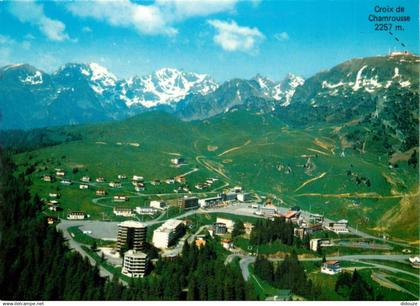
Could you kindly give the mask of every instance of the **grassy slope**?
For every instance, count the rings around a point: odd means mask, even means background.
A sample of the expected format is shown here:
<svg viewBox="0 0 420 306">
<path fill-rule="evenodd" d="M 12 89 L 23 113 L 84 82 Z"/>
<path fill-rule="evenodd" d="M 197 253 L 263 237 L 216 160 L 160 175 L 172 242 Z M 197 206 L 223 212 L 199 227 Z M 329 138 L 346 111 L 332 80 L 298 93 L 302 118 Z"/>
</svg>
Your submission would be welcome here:
<svg viewBox="0 0 420 306">
<path fill-rule="evenodd" d="M 364 154 L 346 148 L 345 157 L 340 157 L 341 148 L 339 139 L 331 136 L 334 126 L 313 127 L 304 129 L 292 129 L 270 115 L 259 115 L 239 111 L 222 115 L 202 122 L 182 122 L 165 113 L 153 112 L 140 115 L 125 121 L 65 128 L 82 134 L 84 140 L 46 148 L 17 155 L 18 164 L 39 162 L 39 171 L 33 174 L 34 190 L 45 196 L 52 187 L 40 181 L 39 176 L 46 171 L 41 168 L 48 165 L 49 170 L 59 167 L 71 172 L 72 167 L 81 167 L 79 173 L 70 178 L 76 179 L 86 174 L 92 177 L 103 176 L 109 181 L 116 178 L 117 174 L 142 175 L 146 180 L 163 179 L 187 172 L 197 166 L 200 170 L 187 177 L 189 186 L 193 186 L 209 177 L 219 177 L 218 187 L 222 187 L 224 183 L 243 185 L 246 189 L 281 199 L 289 205 L 297 204 L 314 212 L 319 212 L 336 219 L 347 218 L 351 224 L 370 231 L 386 231 L 401 238 L 417 240 L 418 222 L 411 220 L 412 232 L 402 232 L 403 216 L 386 229 L 382 224 L 387 220 L 383 216 L 398 209 L 401 198 L 394 197 L 400 193 L 416 192 L 418 184 L 417 169 L 409 169 L 403 162 L 399 168 L 389 169 L 387 155 L 379 156 L 367 146 Z M 69 187 L 60 186 L 64 206 L 90 211 L 97 218 L 103 210 L 110 216 L 112 203 L 104 206 L 94 205 L 91 201 L 93 191 L 78 191 L 77 186 Z M 178 168 L 170 167 L 170 159 L 174 157 L 173 152 L 186 157 L 188 165 Z M 149 187 L 146 193 L 172 192 L 173 186 L 165 185 Z M 371 188 L 355 182 L 355 175 L 368 177 L 371 182 Z M 303 167 L 310 155 L 314 169 L 308 173 Z M 129 200 L 130 205 L 144 204 L 145 198 Z M 277 166 L 290 166 L 293 172 L 286 174 L 285 169 L 279 171 Z M 132 193 L 132 188 L 127 184 L 127 188 L 113 193 Z M 325 197 L 326 194 L 343 194 L 338 197 Z M 127 143 L 140 143 L 139 147 L 132 147 Z M 354 175 L 347 176 L 349 169 Z M 354 193 L 349 198 L 345 193 Z"/>
</svg>

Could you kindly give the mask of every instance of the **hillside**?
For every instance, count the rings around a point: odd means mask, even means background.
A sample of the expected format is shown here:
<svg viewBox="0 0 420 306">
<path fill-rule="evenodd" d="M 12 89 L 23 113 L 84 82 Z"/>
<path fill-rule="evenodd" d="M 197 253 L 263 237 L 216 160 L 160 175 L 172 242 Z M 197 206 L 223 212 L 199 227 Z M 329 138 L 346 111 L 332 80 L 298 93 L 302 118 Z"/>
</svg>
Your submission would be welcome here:
<svg viewBox="0 0 420 306">
<path fill-rule="evenodd" d="M 298 87 L 292 99 L 291 105 L 283 112 L 278 113 L 280 117 L 298 126 L 305 126 L 321 123 L 336 125 L 335 133 L 340 137 L 343 146 L 353 148 L 362 152 L 371 149 L 381 152 L 386 151 L 391 155 L 395 152 L 401 151 L 403 152 L 418 146 L 419 100 L 419 57 L 408 54 L 403 55 L 354 59 L 317 74 L 307 80 L 303 86 Z"/>
<path fill-rule="evenodd" d="M 279 120 L 275 113 L 254 113 L 240 108 L 203 121 L 183 122 L 164 112 L 153 112 L 145 113 L 124 121 L 66 128 L 67 134 L 80 134 L 82 139 L 17 155 L 18 162 L 22 171 L 31 165 L 35 165 L 35 172 L 31 175 L 34 185 L 31 189 L 44 195 L 47 191 L 39 176 L 60 167 L 70 173 L 73 168 L 79 168 L 78 174 L 72 175 L 77 179 L 82 175 L 88 175 L 92 177 L 103 176 L 109 181 L 116 178 L 117 174 L 144 176 L 146 181 L 157 179 L 161 180 L 178 175 L 195 171 L 187 176 L 187 182 L 192 192 L 201 192 L 193 187 L 209 177 L 219 178 L 218 187 L 239 185 L 263 197 L 274 199 L 276 204 L 291 206 L 298 205 L 313 212 L 323 213 L 334 219 L 348 218 L 351 224 L 375 233 L 386 232 L 392 236 L 410 240 L 416 240 L 416 231 L 402 234 L 400 221 L 385 229 L 380 225 L 394 211 L 398 208 L 403 198 L 412 198 L 418 190 L 418 165 L 408 165 L 407 159 L 398 161 L 398 167 L 389 168 L 387 154 L 367 151 L 363 153 L 356 150 L 343 149 L 338 136 L 334 133 L 335 125 L 327 123 L 313 125 L 309 128 L 294 128 Z M 86 210 L 99 217 L 104 208 L 92 203 L 88 194 L 72 189 L 61 188 L 64 203 L 66 196 L 78 199 L 75 207 Z M 186 157 L 187 165 L 178 168 L 171 166 L 170 159 L 176 156 Z M 172 188 L 159 186 L 149 188 L 151 193 Z M 410 227 L 418 230 L 418 224 L 411 219 Z M 56 128 L 57 133 L 63 129 Z"/>
</svg>

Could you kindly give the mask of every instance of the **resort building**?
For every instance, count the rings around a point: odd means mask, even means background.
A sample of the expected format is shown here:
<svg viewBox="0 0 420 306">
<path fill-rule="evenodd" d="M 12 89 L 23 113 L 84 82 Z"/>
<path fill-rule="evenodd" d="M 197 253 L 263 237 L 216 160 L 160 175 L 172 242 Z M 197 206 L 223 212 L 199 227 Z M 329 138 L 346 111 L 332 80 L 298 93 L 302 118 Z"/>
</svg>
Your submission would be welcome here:
<svg viewBox="0 0 420 306">
<path fill-rule="evenodd" d="M 179 199 L 178 202 L 179 207 L 186 209 L 194 209 L 198 208 L 199 204 L 198 203 L 198 198 L 196 197 L 190 197 L 186 196 L 184 197 Z"/>
<path fill-rule="evenodd" d="M 217 196 L 215 197 L 200 199 L 199 198 L 198 202 L 201 208 L 206 208 L 220 204 L 222 202 L 222 198 L 221 196 Z"/>
<path fill-rule="evenodd" d="M 251 200 L 251 195 L 248 193 L 238 193 L 237 196 L 237 200 L 241 202 L 246 202 Z"/>
<path fill-rule="evenodd" d="M 182 235 L 184 229 L 184 225 L 182 221 L 174 219 L 170 219 L 154 231 L 153 236 L 153 245 L 158 248 L 164 249 L 169 247 L 178 237 Z"/>
<path fill-rule="evenodd" d="M 149 207 L 150 205 L 150 208 L 160 209 L 161 210 L 165 209 L 166 205 L 164 201 L 158 201 L 154 200 L 156 201 L 151 201 Z"/>
<path fill-rule="evenodd" d="M 134 250 L 130 250 L 126 252 L 125 251 L 124 256 L 122 274 L 127 275 L 125 276 L 136 278 L 143 277 L 147 274 L 149 263 L 149 259 L 146 253 Z"/>
<path fill-rule="evenodd" d="M 134 249 L 135 251 L 144 250 L 146 241 L 147 233 L 147 226 L 141 222 L 131 221 L 125 221 L 119 224 L 118 226 L 117 245 L 116 249 L 119 253 L 125 246 L 128 249 Z"/>
<path fill-rule="evenodd" d="M 324 224 L 324 227 L 328 230 L 329 230 L 338 234 L 343 233 L 347 233 L 349 232 L 348 227 L 348 221 L 343 219 L 336 222 L 330 222 L 326 224 Z"/>
</svg>

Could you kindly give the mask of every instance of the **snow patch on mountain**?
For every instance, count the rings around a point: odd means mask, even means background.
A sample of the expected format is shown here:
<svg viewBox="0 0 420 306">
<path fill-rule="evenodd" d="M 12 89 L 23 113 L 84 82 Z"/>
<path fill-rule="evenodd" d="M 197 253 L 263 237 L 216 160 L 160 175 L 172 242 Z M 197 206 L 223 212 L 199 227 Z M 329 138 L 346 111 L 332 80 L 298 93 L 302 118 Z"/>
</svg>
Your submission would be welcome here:
<svg viewBox="0 0 420 306">
<path fill-rule="evenodd" d="M 356 79 L 355 83 L 353 87 L 353 91 L 358 91 L 360 87 L 361 75 L 362 77 L 363 69 L 364 71 L 367 67 L 367 65 L 365 65 L 357 72 Z"/>
<path fill-rule="evenodd" d="M 286 77 L 282 82 L 274 82 L 268 78 L 258 75 L 253 79 L 258 82 L 259 90 L 267 97 L 272 98 L 280 102 L 280 105 L 285 107 L 289 105 L 297 87 L 304 84 L 304 79 L 300 77 L 293 74 L 289 73 Z"/>
<path fill-rule="evenodd" d="M 37 71 L 33 74 L 29 74 L 24 78 L 20 77 L 21 82 L 26 84 L 33 85 L 38 85 L 43 83 L 43 79 L 42 74 L 40 71 Z"/>
</svg>

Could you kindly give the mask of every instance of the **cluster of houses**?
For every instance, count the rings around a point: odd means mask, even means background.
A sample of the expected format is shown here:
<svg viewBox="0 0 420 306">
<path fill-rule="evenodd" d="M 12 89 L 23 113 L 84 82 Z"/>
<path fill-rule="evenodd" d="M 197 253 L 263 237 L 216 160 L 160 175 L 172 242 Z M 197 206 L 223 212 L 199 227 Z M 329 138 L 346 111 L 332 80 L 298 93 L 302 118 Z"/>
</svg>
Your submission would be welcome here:
<svg viewBox="0 0 420 306">
<path fill-rule="evenodd" d="M 148 215 L 152 216 L 166 209 L 167 207 L 166 203 L 163 201 L 158 200 L 154 200 L 150 202 L 149 207 L 137 207 L 134 209 L 131 208 L 126 206 L 115 206 L 113 209 L 113 213 L 117 216 L 130 217 L 134 216 L 134 213 L 137 213 L 139 215 Z M 114 196 L 114 201 L 119 202 L 121 202 L 128 201 L 128 197 L 124 196 Z"/>
<path fill-rule="evenodd" d="M 203 183 L 199 183 L 194 186 L 197 190 L 201 190 L 210 188 L 218 179 L 216 178 L 207 178 L 205 182 Z"/>
<path fill-rule="evenodd" d="M 247 202 L 251 200 L 252 198 L 250 193 L 247 193 L 242 190 L 242 187 L 237 186 L 216 196 L 207 198 L 200 199 L 198 202 L 199 206 L 204 209 L 219 206 L 223 206 L 232 202 L 238 201 L 239 202 Z"/>
</svg>

